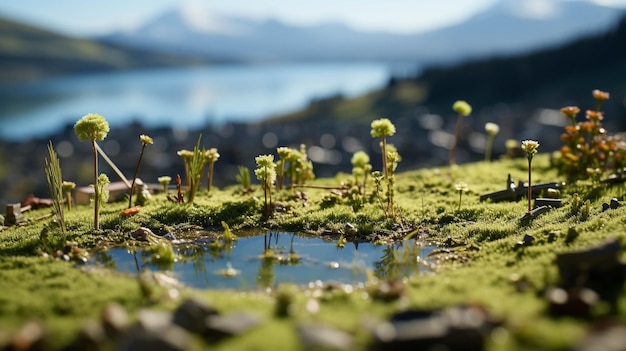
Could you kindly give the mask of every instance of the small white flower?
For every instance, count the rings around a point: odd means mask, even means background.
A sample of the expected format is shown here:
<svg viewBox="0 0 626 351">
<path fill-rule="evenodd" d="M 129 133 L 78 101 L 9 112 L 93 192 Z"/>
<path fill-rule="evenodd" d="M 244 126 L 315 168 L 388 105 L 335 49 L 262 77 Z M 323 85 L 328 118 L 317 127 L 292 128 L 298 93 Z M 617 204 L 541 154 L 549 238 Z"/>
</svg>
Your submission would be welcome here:
<svg viewBox="0 0 626 351">
<path fill-rule="evenodd" d="M 496 123 L 489 122 L 485 124 L 485 130 L 487 133 L 487 134 L 492 136 L 497 134 L 499 132 L 500 128 Z"/>
<path fill-rule="evenodd" d="M 532 140 L 523 140 L 521 146 L 522 150 L 526 152 L 528 156 L 532 156 L 537 153 L 537 150 L 539 146 L 539 142 Z"/>
</svg>

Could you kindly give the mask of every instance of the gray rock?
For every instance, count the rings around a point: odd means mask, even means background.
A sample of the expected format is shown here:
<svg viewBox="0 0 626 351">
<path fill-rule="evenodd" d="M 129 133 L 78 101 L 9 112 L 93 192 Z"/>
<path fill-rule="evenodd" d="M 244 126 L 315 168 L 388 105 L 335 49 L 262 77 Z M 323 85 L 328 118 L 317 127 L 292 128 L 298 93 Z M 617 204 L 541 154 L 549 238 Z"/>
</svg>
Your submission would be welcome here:
<svg viewBox="0 0 626 351">
<path fill-rule="evenodd" d="M 458 307 L 439 311 L 405 311 L 392 316 L 389 322 L 382 323 L 374 330 L 374 341 L 371 350 L 422 350 L 471 351 L 482 351 L 485 347 L 485 335 L 490 327 L 484 312 L 479 309 L 471 307 Z"/>
<path fill-rule="evenodd" d="M 191 332 L 204 335 L 207 331 L 206 321 L 209 316 L 217 315 L 219 312 L 211 305 L 197 297 L 193 297 L 184 301 L 176 310 L 173 315 L 173 323 L 182 327 Z"/>
<path fill-rule="evenodd" d="M 167 312 L 144 309 L 141 309 L 137 315 L 138 319 L 135 328 L 140 330 L 157 333 L 165 329 L 168 329 L 172 323 L 172 316 Z"/>
<path fill-rule="evenodd" d="M 10 226 L 19 224 L 26 221 L 21 211 L 21 203 L 16 203 L 14 204 L 10 204 L 6 205 L 6 215 L 4 219 L 4 225 Z"/>
<path fill-rule="evenodd" d="M 34 321 L 28 321 L 22 325 L 12 337 L 8 350 L 26 350 L 30 351 L 47 350 L 47 345 L 45 331 L 41 323 Z"/>
<path fill-rule="evenodd" d="M 308 348 L 317 348 L 341 350 L 351 349 L 353 344 L 353 339 L 351 335 L 345 332 L 326 326 L 315 324 L 302 324 L 297 327 L 298 334 L 304 346 Z"/>
<path fill-rule="evenodd" d="M 102 310 L 101 316 L 102 326 L 108 337 L 112 339 L 116 339 L 122 336 L 126 332 L 130 325 L 129 317 L 126 311 L 120 304 L 116 303 L 110 303 Z"/>
<path fill-rule="evenodd" d="M 94 321 L 92 321 L 84 325 L 80 330 L 78 334 L 71 344 L 66 347 L 64 351 L 104 351 L 110 344 L 102 324 Z"/>
<path fill-rule="evenodd" d="M 188 348 L 190 336 L 188 332 L 178 326 L 170 325 L 158 332 L 149 330 L 137 330 L 130 333 L 127 338 L 122 341 L 117 349 L 121 351 L 152 351 L 156 350 L 163 351 L 186 351 Z"/>
<path fill-rule="evenodd" d="M 257 315 L 244 312 L 240 312 L 227 315 L 215 315 L 209 316 L 206 320 L 206 325 L 207 329 L 205 335 L 206 337 L 218 339 L 242 334 L 255 327 L 256 327 L 262 323 L 262 319 Z"/>
<path fill-rule="evenodd" d="M 607 351 L 626 351 L 626 327 L 622 326 L 616 326 L 599 331 L 592 334 L 576 347 L 575 346 L 574 351 L 594 351 L 598 350 Z"/>
</svg>

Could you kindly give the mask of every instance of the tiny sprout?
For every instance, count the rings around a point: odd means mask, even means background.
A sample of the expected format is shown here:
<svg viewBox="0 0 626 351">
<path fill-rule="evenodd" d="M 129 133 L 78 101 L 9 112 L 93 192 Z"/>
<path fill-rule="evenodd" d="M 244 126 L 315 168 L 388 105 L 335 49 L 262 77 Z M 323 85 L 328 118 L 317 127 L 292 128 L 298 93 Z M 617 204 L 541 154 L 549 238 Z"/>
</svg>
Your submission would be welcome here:
<svg viewBox="0 0 626 351">
<path fill-rule="evenodd" d="M 389 175 L 387 171 L 387 167 L 386 136 L 393 136 L 396 132 L 396 128 L 390 120 L 386 118 L 380 118 L 382 119 L 374 120 L 371 124 L 371 137 L 380 137 L 381 141 L 383 169 L 385 179 L 388 179 Z"/>
<path fill-rule="evenodd" d="M 537 152 L 539 145 L 538 141 L 530 140 L 523 140 L 521 146 L 522 150 L 527 153 L 528 165 L 528 195 L 527 193 L 528 201 L 528 212 L 532 211 L 531 210 L 532 186 L 531 179 L 531 165 L 533 157 Z"/>
<path fill-rule="evenodd" d="M 272 185 L 276 180 L 276 174 L 274 160 L 274 155 L 260 155 L 255 158 L 258 167 L 255 171 L 255 174 L 260 182 L 261 181 L 264 192 L 264 215 L 269 217 L 272 202 L 271 191 Z M 267 201 L 269 196 L 269 202 Z"/>
<path fill-rule="evenodd" d="M 284 182 L 285 170 L 285 165 L 291 157 L 293 153 L 292 149 L 288 147 L 278 147 L 277 149 L 277 153 L 279 157 L 280 161 L 280 169 L 277 176 L 278 176 L 278 182 L 277 184 L 278 190 L 281 190 L 283 186 Z"/>
<path fill-rule="evenodd" d="M 67 200 L 67 204 L 68 210 L 71 210 L 72 206 L 72 199 L 71 192 L 76 186 L 77 185 L 73 182 L 67 181 L 63 181 L 62 184 L 62 188 L 66 195 Z"/>
<path fill-rule="evenodd" d="M 463 118 L 471 114 L 472 110 L 471 106 L 466 101 L 460 100 L 454 103 L 452 107 L 454 111 L 458 113 L 457 122 L 455 130 L 455 137 L 449 153 L 449 166 L 453 166 L 455 163 L 455 153 L 458 143 L 460 136 L 462 126 L 462 122 Z"/>
<path fill-rule="evenodd" d="M 495 123 L 489 122 L 485 124 L 485 130 L 487 134 L 487 142 L 485 154 L 485 161 L 490 163 L 491 159 L 491 155 L 494 137 L 499 132 L 500 126 Z"/>
<path fill-rule="evenodd" d="M 168 186 L 171 181 L 172 180 L 170 176 L 162 176 L 157 178 L 158 182 L 163 186 L 163 192 L 167 194 L 168 190 Z"/>
<path fill-rule="evenodd" d="M 461 208 L 461 204 L 462 196 L 463 192 L 467 192 L 469 189 L 467 184 L 463 182 L 460 182 L 455 184 L 455 188 L 459 193 L 459 199 L 458 208 L 459 212 Z"/>
<path fill-rule="evenodd" d="M 144 152 L 146 145 L 152 145 L 154 140 L 150 137 L 143 134 L 139 136 L 142 146 L 140 154 L 131 185 L 130 192 L 128 208 L 132 208 L 132 197 L 135 190 L 135 185 L 140 165 Z"/>
<path fill-rule="evenodd" d="M 214 172 L 214 166 L 215 162 L 219 159 L 220 155 L 217 150 L 216 148 L 209 148 L 211 149 L 205 151 L 205 156 L 209 164 L 208 178 L 207 191 L 210 192 L 212 185 L 213 176 Z"/>
<path fill-rule="evenodd" d="M 80 141 L 85 141 L 90 140 L 92 145 L 93 157 L 93 171 L 94 185 L 98 182 L 98 169 L 96 141 L 105 139 L 110 129 L 107 120 L 102 116 L 98 114 L 90 113 L 78 120 L 74 126 L 75 133 Z M 95 193 L 94 196 L 94 229 L 99 230 L 99 200 L 98 187 L 94 186 Z"/>
</svg>

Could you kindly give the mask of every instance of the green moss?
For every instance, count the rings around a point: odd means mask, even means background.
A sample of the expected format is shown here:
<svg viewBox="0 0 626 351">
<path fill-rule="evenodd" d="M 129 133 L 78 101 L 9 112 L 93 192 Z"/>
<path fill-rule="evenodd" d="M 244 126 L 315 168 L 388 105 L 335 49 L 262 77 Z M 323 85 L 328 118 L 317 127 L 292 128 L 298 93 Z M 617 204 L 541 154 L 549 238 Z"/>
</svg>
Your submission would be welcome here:
<svg viewBox="0 0 626 351">
<path fill-rule="evenodd" d="M 588 247 L 614 236 L 626 243 L 626 207 L 601 212 L 601 204 L 615 197 L 623 200 L 623 192 L 617 188 L 603 188 L 580 182 L 560 189 L 564 205 L 539 216 L 526 224 L 519 221 L 526 211 L 525 200 L 497 203 L 479 200 L 479 195 L 504 189 L 507 173 L 515 180 L 526 181 L 527 161 L 523 159 L 471 164 L 447 168 L 410 171 L 396 174 L 396 200 L 400 213 L 401 221 L 385 218 L 375 197 L 364 196 L 364 206 L 353 207 L 348 196 L 338 195 L 332 206 L 324 206 L 321 200 L 331 192 L 327 189 L 307 187 L 276 192 L 274 201 L 279 205 L 271 218 L 262 218 L 263 190 L 258 186 L 244 196 L 234 187 L 197 193 L 193 205 L 180 205 L 169 201 L 159 193 L 134 216 L 119 217 L 126 204 L 113 202 L 102 209 L 101 221 L 104 232 L 96 232 L 91 228 L 92 208 L 80 205 L 66 214 L 67 238 L 82 248 L 125 243 L 130 232 L 143 225 L 160 235 L 189 225 L 212 229 L 221 228 L 222 220 L 235 231 L 247 228 L 278 228 L 308 233 L 337 232 L 348 240 L 362 239 L 373 233 L 384 235 L 397 230 L 408 233 L 419 228 L 429 235 L 428 241 L 443 244 L 452 239 L 442 253 L 420 258 L 432 266 L 436 273 L 414 276 L 406 281 L 407 287 L 403 300 L 387 303 L 372 299 L 370 293 L 376 289 L 375 281 L 353 290 L 312 288 L 319 292 L 297 290 L 289 295 L 289 316 L 276 317 L 277 296 L 272 288 L 267 291 L 232 292 L 181 290 L 182 296 L 201 295 L 222 311 L 250 310 L 263 316 L 266 321 L 262 326 L 244 335 L 215 345 L 216 349 L 301 349 L 294 327 L 297 323 L 312 322 L 328 324 L 351 333 L 357 340 L 356 349 L 365 349 L 371 333 L 362 325 L 366 319 L 382 320 L 403 307 L 430 309 L 462 304 L 479 304 L 504 322 L 504 330 L 489 339 L 488 350 L 568 349 L 586 334 L 592 321 L 557 319 L 548 316 L 544 290 L 558 283 L 559 277 L 554 261 L 556 253 Z M 42 253 L 51 254 L 64 246 L 62 233 L 46 219 L 35 220 L 51 211 L 37 210 L 25 214 L 31 221 L 27 226 L 11 227 L 0 232 L 0 329 L 11 331 L 33 316 L 41 319 L 55 335 L 55 350 L 67 343 L 86 320 L 95 318 L 106 303 L 113 301 L 123 304 L 132 314 L 149 303 L 155 308 L 172 308 L 181 300 L 171 301 L 163 298 L 163 293 L 134 278 L 105 271 L 83 270 L 60 260 L 41 257 Z M 556 171 L 550 169 L 548 156 L 538 155 L 533 160 L 533 183 L 559 181 Z M 352 175 L 342 174 L 332 178 L 315 180 L 312 185 L 337 186 L 353 179 Z M 471 190 L 464 194 L 460 211 L 454 184 L 465 181 Z M 407 245 L 390 254 L 395 259 L 412 258 Z M 626 323 L 626 296 L 621 294 L 618 319 Z M 307 312 L 306 303 L 311 299 L 318 300 L 320 308 L 316 313 Z M 517 245 L 526 234 L 534 236 L 535 242 L 528 246 Z M 582 205 L 572 214 L 573 193 L 579 194 Z M 587 199 L 589 204 L 586 216 L 580 214 Z"/>
</svg>

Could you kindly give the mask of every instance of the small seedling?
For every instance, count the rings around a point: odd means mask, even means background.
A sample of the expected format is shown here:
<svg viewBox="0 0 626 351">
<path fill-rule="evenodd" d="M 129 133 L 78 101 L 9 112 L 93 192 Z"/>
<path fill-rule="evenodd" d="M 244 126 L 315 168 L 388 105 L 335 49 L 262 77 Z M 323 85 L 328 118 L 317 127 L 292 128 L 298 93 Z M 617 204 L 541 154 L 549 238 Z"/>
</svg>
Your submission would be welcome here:
<svg viewBox="0 0 626 351">
<path fill-rule="evenodd" d="M 209 164 L 208 177 L 207 192 L 210 192 L 212 185 L 214 170 L 214 166 L 215 162 L 219 159 L 220 155 L 217 150 L 216 148 L 211 148 L 205 152 L 206 159 Z"/>
<path fill-rule="evenodd" d="M 171 181 L 171 177 L 167 176 L 160 176 L 162 177 L 158 177 L 157 180 L 163 187 L 163 191 L 166 195 L 168 192 L 168 188 L 169 184 Z"/>
<path fill-rule="evenodd" d="M 137 165 L 135 169 L 134 175 L 132 180 L 129 199 L 128 208 L 132 208 L 132 199 L 135 188 L 134 188 L 136 181 L 140 165 L 144 152 L 146 145 L 152 145 L 154 140 L 150 137 L 146 135 L 140 135 L 140 140 L 142 144 L 142 146 L 140 154 Z"/>
<path fill-rule="evenodd" d="M 91 113 L 84 116 L 75 124 L 74 129 L 75 133 L 80 141 L 91 141 L 93 153 L 93 168 L 94 188 L 95 192 L 94 197 L 94 229 L 99 230 L 99 197 L 97 184 L 98 182 L 98 155 L 96 147 L 96 141 L 105 139 L 110 129 L 107 121 L 102 115 Z"/>
<path fill-rule="evenodd" d="M 531 210 L 532 188 L 531 177 L 531 166 L 533 157 L 537 152 L 539 145 L 538 141 L 530 140 L 523 140 L 521 146 L 522 150 L 526 153 L 528 161 L 528 212 L 532 211 Z"/>
<path fill-rule="evenodd" d="M 58 223 L 64 236 L 66 234 L 66 230 L 64 214 L 62 203 L 63 199 L 63 191 L 61 170 L 59 160 L 51 142 L 48 145 L 49 159 L 45 158 L 45 170 L 53 206 L 53 210 Z"/>
<path fill-rule="evenodd" d="M 237 182 L 238 182 L 242 189 L 243 193 L 247 194 L 251 192 L 251 185 L 250 172 L 248 168 L 243 166 L 238 166 L 238 169 L 239 173 L 236 177 Z"/>
<path fill-rule="evenodd" d="M 493 144 L 493 141 L 495 136 L 499 131 L 499 127 L 498 125 L 494 123 L 489 122 L 485 124 L 485 130 L 487 134 L 487 142 L 485 152 L 485 161 L 487 162 L 491 162 L 491 156 Z"/>
<path fill-rule="evenodd" d="M 273 185 L 276 180 L 276 174 L 274 160 L 274 155 L 260 155 L 255 158 L 258 167 L 255 171 L 255 174 L 258 180 L 261 181 L 264 192 L 264 205 L 263 212 L 264 216 L 269 217 L 271 213 L 272 202 L 272 198 L 271 191 Z"/>
<path fill-rule="evenodd" d="M 279 170 L 277 176 L 277 189 L 280 190 L 282 189 L 284 183 L 285 171 L 285 165 L 288 161 L 293 152 L 292 148 L 284 147 L 277 147 L 277 153 L 279 157 Z"/>
<path fill-rule="evenodd" d="M 66 197 L 68 211 L 72 209 L 72 197 L 71 193 L 72 191 L 76 186 L 77 185 L 73 182 L 67 181 L 63 181 L 61 185 L 64 193 L 65 193 Z"/>
<path fill-rule="evenodd" d="M 466 101 L 458 100 L 453 105 L 453 110 L 458 113 L 457 121 L 455 131 L 455 136 L 449 154 L 449 166 L 455 165 L 455 153 L 460 137 L 462 125 L 463 118 L 470 115 L 472 111 L 472 107 Z"/>
<path fill-rule="evenodd" d="M 460 183 L 455 184 L 455 189 L 459 192 L 458 211 L 460 211 L 461 207 L 462 196 L 463 192 L 467 192 L 469 189 L 467 184 L 463 182 L 458 182 Z"/>
</svg>

